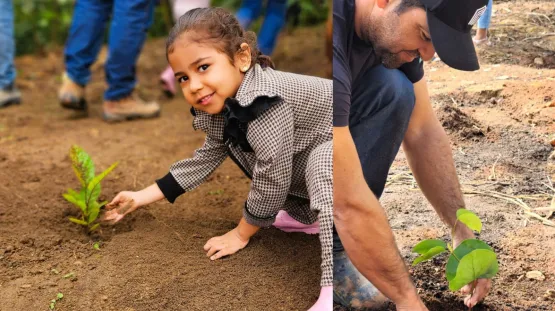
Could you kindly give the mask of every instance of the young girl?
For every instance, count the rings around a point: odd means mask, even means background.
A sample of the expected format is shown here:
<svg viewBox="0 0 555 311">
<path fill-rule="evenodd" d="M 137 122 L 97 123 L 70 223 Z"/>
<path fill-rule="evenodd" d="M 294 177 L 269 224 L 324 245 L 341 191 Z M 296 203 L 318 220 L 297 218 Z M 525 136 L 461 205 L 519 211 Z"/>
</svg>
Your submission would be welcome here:
<svg viewBox="0 0 555 311">
<path fill-rule="evenodd" d="M 234 16 L 221 8 L 200 8 L 192 10 L 181 16 L 169 35 L 167 43 L 167 57 L 187 102 L 192 105 L 191 111 L 194 117 L 193 126 L 207 133 L 204 145 L 196 151 L 194 157 L 176 162 L 171 167 L 169 173 L 154 184 L 138 192 L 120 192 L 107 207 L 106 220 L 118 221 L 125 215 L 141 206 L 166 198 L 171 204 L 180 195 L 197 187 L 229 156 L 253 182 L 238 226 L 224 235 L 210 239 L 203 248 L 211 260 L 235 253 L 246 246 L 250 238 L 262 227 L 272 226 L 279 212 L 283 227 L 292 231 L 299 228 L 291 223 L 312 224 L 318 222 L 322 252 L 322 273 L 320 297 L 311 310 L 332 310 L 332 223 L 333 189 L 332 178 L 332 80 L 275 71 L 270 58 L 258 52 L 254 33 L 244 31 Z"/>
</svg>

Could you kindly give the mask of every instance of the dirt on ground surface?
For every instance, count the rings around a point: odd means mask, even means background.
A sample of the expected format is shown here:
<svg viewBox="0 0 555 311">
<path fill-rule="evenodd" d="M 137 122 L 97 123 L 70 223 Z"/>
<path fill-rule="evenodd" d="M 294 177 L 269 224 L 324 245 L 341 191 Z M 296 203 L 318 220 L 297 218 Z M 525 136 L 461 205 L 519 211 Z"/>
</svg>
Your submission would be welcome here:
<svg viewBox="0 0 555 311">
<path fill-rule="evenodd" d="M 499 273 L 493 280 L 493 286 L 486 300 L 471 310 L 555 310 L 555 229 L 524 213 L 529 209 L 555 223 L 555 219 L 547 210 L 555 193 L 552 182 L 555 177 L 555 159 L 550 158 L 553 148 L 550 143 L 555 137 L 555 64 L 553 60 L 555 53 L 555 2 L 551 1 L 494 1 L 491 35 L 492 45 L 478 49 L 481 67 L 478 72 L 462 72 L 451 69 L 440 61 L 427 63 L 425 69 L 434 108 L 450 139 L 459 177 L 465 196 L 466 206 L 477 213 L 485 225 L 479 238 L 492 246 L 499 256 Z M 450 234 L 416 185 L 402 150 L 391 168 L 389 183 L 381 201 L 387 213 L 402 255 L 406 262 L 419 293 L 430 310 L 468 310 L 463 303 L 463 295 L 449 291 L 445 275 L 446 255 L 411 268 L 410 264 L 417 255 L 410 251 L 420 240 L 438 238 L 450 242 Z M 540 280 L 528 278 L 526 274 L 531 271 L 540 271 L 544 278 Z M 525 205 L 518 205 L 508 200 L 520 198 Z M 348 310 L 336 305 L 334 311 Z M 393 305 L 385 309 L 395 310 Z"/>
<path fill-rule="evenodd" d="M 213 262 L 206 257 L 203 246 L 210 237 L 223 234 L 235 227 L 240 218 L 250 182 L 229 159 L 199 188 L 179 198 L 173 205 L 164 201 L 139 209 L 114 226 L 102 226 L 98 233 L 89 236 L 79 226 L 68 221 L 67 216 L 77 215 L 77 210 L 61 197 L 68 188 L 76 188 L 80 185 L 72 170 L 68 154 L 71 144 L 81 145 L 95 161 L 97 173 L 119 160 L 119 165 L 103 182 L 101 199 L 110 200 L 121 190 L 141 190 L 166 174 L 172 162 L 191 156 L 204 140 L 204 134 L 193 131 L 188 106 L 180 95 L 170 100 L 163 96 L 157 77 L 166 65 L 164 40 L 147 41 L 138 63 L 138 92 L 142 97 L 162 104 L 162 115 L 158 119 L 109 124 L 101 121 L 101 104 L 105 87 L 103 67 L 107 53 L 102 51 L 99 62 L 92 66 L 92 79 L 85 92 L 90 105 L 88 118 L 63 110 L 56 100 L 63 66 L 62 49 L 44 56 L 25 56 L 15 60 L 19 74 L 16 83 L 23 93 L 23 104 L 0 110 L 0 294 L 2 311 L 49 310 L 50 301 L 60 292 L 65 296 L 55 305 L 57 310 L 306 310 L 317 300 L 320 289 L 320 250 L 318 237 L 297 233 L 288 234 L 272 228 L 263 230 L 253 238 L 245 249 L 232 256 Z M 280 70 L 323 76 L 329 73 L 324 44 L 324 24 L 318 27 L 297 29 L 282 36 L 273 59 Z M 95 242 L 99 243 L 99 251 L 93 248 Z"/>
</svg>

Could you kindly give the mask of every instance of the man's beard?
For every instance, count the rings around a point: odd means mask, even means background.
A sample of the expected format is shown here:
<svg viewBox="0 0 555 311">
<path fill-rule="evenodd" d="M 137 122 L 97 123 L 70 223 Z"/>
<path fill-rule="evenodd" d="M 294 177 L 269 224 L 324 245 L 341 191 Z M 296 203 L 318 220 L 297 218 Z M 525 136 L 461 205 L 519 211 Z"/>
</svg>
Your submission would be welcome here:
<svg viewBox="0 0 555 311">
<path fill-rule="evenodd" d="M 368 19 L 362 31 L 363 40 L 373 45 L 374 52 L 378 59 L 382 62 L 383 66 L 389 69 L 397 69 L 406 63 L 401 57 L 400 53 L 394 53 L 388 48 L 384 41 L 385 38 L 392 40 L 397 37 L 395 33 L 386 31 L 386 29 L 394 29 L 399 26 L 395 21 L 389 20 L 387 25 L 383 25 L 380 27 L 375 24 L 371 24 Z M 419 51 L 412 51 L 412 54 L 416 57 L 420 57 Z M 398 39 L 393 41 L 399 41 Z"/>
<path fill-rule="evenodd" d="M 396 69 L 402 66 L 405 62 L 406 61 L 401 60 L 399 54 L 392 53 L 386 50 L 380 49 L 382 50 L 376 50 L 376 54 L 377 56 L 381 61 L 384 67 L 388 68 L 389 69 Z"/>
</svg>

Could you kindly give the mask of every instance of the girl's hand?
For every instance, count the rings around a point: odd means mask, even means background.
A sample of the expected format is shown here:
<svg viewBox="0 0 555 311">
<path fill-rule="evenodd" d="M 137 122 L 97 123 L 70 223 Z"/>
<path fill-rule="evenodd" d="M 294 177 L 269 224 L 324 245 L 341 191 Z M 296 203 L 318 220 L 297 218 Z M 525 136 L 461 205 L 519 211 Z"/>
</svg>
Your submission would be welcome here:
<svg viewBox="0 0 555 311">
<path fill-rule="evenodd" d="M 118 194 L 110 203 L 105 206 L 107 210 L 103 218 L 103 221 L 111 222 L 113 224 L 121 220 L 126 215 L 141 206 L 139 198 L 138 192 L 124 191 Z"/>
<path fill-rule="evenodd" d="M 207 255 L 211 260 L 215 260 L 225 256 L 233 254 L 242 249 L 249 243 L 249 239 L 244 240 L 239 234 L 238 228 L 236 228 L 223 235 L 211 238 L 204 246 L 204 250 L 207 251 Z"/>
</svg>

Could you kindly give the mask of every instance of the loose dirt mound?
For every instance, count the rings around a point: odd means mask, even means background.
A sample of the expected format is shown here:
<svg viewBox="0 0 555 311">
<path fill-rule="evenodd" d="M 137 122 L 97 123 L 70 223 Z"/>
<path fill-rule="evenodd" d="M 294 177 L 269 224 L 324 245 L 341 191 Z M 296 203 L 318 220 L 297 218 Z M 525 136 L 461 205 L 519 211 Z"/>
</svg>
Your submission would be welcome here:
<svg viewBox="0 0 555 311">
<path fill-rule="evenodd" d="M 480 126 L 479 122 L 466 114 L 459 109 L 451 105 L 446 104 L 441 106 L 440 108 L 436 110 L 436 114 L 443 127 L 450 133 L 454 133 L 463 139 L 468 139 L 476 137 L 483 137 L 484 133 Z"/>
</svg>

